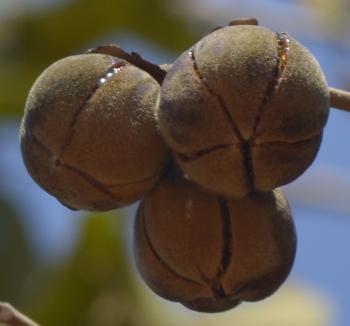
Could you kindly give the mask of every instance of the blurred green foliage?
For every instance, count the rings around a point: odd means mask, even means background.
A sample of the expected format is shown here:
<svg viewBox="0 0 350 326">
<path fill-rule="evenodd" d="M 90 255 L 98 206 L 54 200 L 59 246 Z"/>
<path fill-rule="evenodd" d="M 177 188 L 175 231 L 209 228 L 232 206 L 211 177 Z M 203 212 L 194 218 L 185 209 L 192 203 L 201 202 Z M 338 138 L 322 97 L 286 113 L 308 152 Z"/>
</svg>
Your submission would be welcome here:
<svg viewBox="0 0 350 326">
<path fill-rule="evenodd" d="M 69 260 L 61 266 L 56 267 L 49 280 L 45 289 L 40 293 L 36 302 L 32 309 L 32 315 L 40 324 L 54 326 L 65 325 L 69 326 L 88 325 L 103 325 L 107 326 L 122 325 L 141 325 L 137 319 L 141 317 L 137 305 L 138 300 L 134 288 L 134 280 L 129 265 L 123 243 L 123 219 L 116 214 L 105 214 L 89 215 L 83 226 L 77 246 Z M 138 311 L 136 317 L 134 311 Z"/>
<path fill-rule="evenodd" d="M 11 203 L 0 194 L 0 263 L 2 276 L 0 279 L 0 301 L 7 301 L 14 302 L 18 305 L 22 306 L 26 297 L 25 288 L 29 278 L 34 269 L 35 261 L 31 251 L 31 247 L 20 219 Z"/>
<path fill-rule="evenodd" d="M 31 85 L 40 72 L 51 63 L 61 58 L 78 52 L 90 45 L 92 41 L 113 33 L 126 31 L 134 33 L 171 51 L 181 51 L 194 42 L 196 38 L 187 25 L 187 21 L 170 10 L 171 3 L 161 0 L 74 0 L 53 10 L 40 12 L 35 14 L 22 14 L 0 23 L 0 114 L 8 116 L 20 115 L 23 111 L 25 99 Z M 113 42 L 118 43 L 118 39 Z"/>
</svg>

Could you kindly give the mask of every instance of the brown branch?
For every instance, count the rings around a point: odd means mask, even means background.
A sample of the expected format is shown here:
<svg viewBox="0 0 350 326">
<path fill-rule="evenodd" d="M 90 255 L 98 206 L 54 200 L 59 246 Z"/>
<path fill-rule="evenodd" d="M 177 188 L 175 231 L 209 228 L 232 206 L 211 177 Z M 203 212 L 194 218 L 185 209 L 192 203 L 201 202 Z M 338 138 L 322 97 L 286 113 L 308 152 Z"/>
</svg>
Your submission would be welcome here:
<svg viewBox="0 0 350 326">
<path fill-rule="evenodd" d="M 228 26 L 245 25 L 251 25 L 258 26 L 259 24 L 257 19 L 255 18 L 244 18 L 240 19 L 235 19 L 229 22 Z"/>
<path fill-rule="evenodd" d="M 119 45 L 115 44 L 110 44 L 106 45 L 102 45 L 88 50 L 86 53 L 94 53 L 105 54 L 117 57 L 118 58 L 123 59 L 132 64 L 140 68 L 148 73 L 161 84 L 166 75 L 166 71 L 161 67 L 146 60 L 141 57 L 138 53 L 134 52 L 129 53 L 123 50 Z"/>
<path fill-rule="evenodd" d="M 18 311 L 8 303 L 4 303 L 0 302 L 0 323 L 2 323 L 9 326 L 39 326 L 39 325 Z"/>
<path fill-rule="evenodd" d="M 329 89 L 330 95 L 330 103 L 331 107 L 350 112 L 350 92 L 330 87 Z"/>
<path fill-rule="evenodd" d="M 240 19 L 235 19 L 230 21 L 227 26 L 248 25 L 258 26 L 259 24 L 257 19 L 255 18 L 242 18 Z M 211 33 L 223 28 L 223 26 L 217 26 L 211 30 Z"/>
</svg>

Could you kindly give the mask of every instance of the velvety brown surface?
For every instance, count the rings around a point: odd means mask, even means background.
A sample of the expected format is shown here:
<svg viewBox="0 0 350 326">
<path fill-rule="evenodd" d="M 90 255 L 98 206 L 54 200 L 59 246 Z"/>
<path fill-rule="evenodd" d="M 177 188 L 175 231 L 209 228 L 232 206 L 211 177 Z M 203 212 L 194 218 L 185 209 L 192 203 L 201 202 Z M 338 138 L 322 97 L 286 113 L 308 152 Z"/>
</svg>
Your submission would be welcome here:
<svg viewBox="0 0 350 326">
<path fill-rule="evenodd" d="M 252 157 L 254 176 L 254 183 L 257 188 L 263 190 L 268 190 L 274 187 L 275 184 L 287 183 L 294 180 L 304 171 L 304 167 L 314 160 L 321 144 L 322 136 L 322 132 L 321 134 L 308 138 L 308 139 L 290 143 L 282 142 L 266 142 L 252 147 Z"/>
<path fill-rule="evenodd" d="M 237 197 L 244 197 L 246 194 L 246 189 L 249 188 L 245 165 L 241 152 L 240 147 L 236 145 L 232 145 L 231 147 L 215 149 L 203 155 L 189 159 L 184 156 L 176 155 L 176 161 L 186 172 L 190 176 L 192 181 L 204 186 L 209 184 L 211 185 L 210 190 L 214 192 L 223 194 L 225 196 L 231 197 L 233 192 Z"/>
<path fill-rule="evenodd" d="M 97 54 L 87 54 L 64 58 L 47 68 L 37 79 L 28 96 L 21 128 L 21 144 L 24 161 L 30 174 L 39 185 L 66 205 L 77 209 L 100 210 L 108 210 L 128 204 L 138 199 L 151 189 L 158 180 L 167 159 L 167 150 L 159 134 L 154 112 L 160 85 L 148 74 L 122 60 L 107 55 Z"/>
<path fill-rule="evenodd" d="M 205 312 L 215 312 L 227 310 L 244 301 L 253 301 L 262 299 L 271 294 L 281 285 L 289 273 L 293 263 L 296 247 L 296 235 L 288 203 L 280 190 L 263 193 L 255 193 L 240 200 L 236 199 L 227 200 L 223 197 L 214 195 L 200 189 L 177 174 L 165 178 L 148 194 L 139 207 L 135 224 L 134 250 L 139 271 L 152 290 L 165 298 L 179 302 L 192 309 Z"/>
<path fill-rule="evenodd" d="M 177 59 L 169 71 L 162 85 L 160 101 L 157 112 L 161 132 L 169 146 L 176 152 L 178 164 L 195 182 L 208 189 L 226 196 L 241 197 L 255 190 L 271 190 L 278 186 L 291 182 L 305 171 L 313 161 L 318 151 L 321 137 L 323 128 L 327 120 L 329 109 L 329 91 L 323 72 L 312 54 L 292 38 L 284 34 L 275 33 L 263 27 L 238 25 L 222 28 L 213 32 L 201 40 Z M 218 163 L 223 151 L 229 152 L 226 163 Z M 242 171 L 237 171 L 238 162 L 243 162 Z M 273 142 L 280 142 L 277 152 Z M 210 149 L 221 147 L 216 153 Z M 295 156 L 294 160 L 283 159 Z M 185 157 L 197 158 L 190 160 Z M 299 146 L 302 141 L 305 145 Z M 221 164 L 226 166 L 221 169 Z M 228 166 L 233 167 L 228 171 Z"/>
<path fill-rule="evenodd" d="M 201 81 L 192 71 L 192 64 L 190 54 L 186 51 L 173 65 L 168 72 L 166 77 L 162 84 L 160 109 L 158 115 L 161 131 L 166 141 L 175 152 L 185 153 L 194 152 L 219 144 L 230 144 L 233 142 L 238 143 L 238 139 L 232 134 L 232 130 L 229 122 L 226 117 L 221 111 L 219 103 L 216 100 L 207 90 Z"/>
</svg>

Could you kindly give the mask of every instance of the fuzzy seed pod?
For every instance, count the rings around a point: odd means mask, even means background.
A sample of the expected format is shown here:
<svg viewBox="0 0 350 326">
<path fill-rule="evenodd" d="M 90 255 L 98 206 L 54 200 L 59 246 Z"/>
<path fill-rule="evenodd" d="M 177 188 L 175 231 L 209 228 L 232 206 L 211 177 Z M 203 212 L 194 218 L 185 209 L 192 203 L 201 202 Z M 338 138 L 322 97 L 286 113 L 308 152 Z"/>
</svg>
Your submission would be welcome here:
<svg viewBox="0 0 350 326">
<path fill-rule="evenodd" d="M 287 201 L 280 190 L 263 193 L 255 193 L 242 199 L 227 199 L 203 191 L 186 180 L 173 177 L 169 177 L 162 180 L 146 197 L 140 205 L 136 218 L 134 248 L 137 266 L 142 277 L 154 292 L 168 300 L 177 301 L 191 309 L 203 312 L 218 312 L 231 309 L 243 301 L 258 301 L 270 295 L 284 282 L 293 264 L 296 248 L 296 233 Z"/>
<path fill-rule="evenodd" d="M 65 205 L 74 209 L 85 209 L 95 211 L 110 210 L 130 203 L 140 198 L 153 187 L 159 178 L 167 157 L 167 150 L 158 132 L 155 116 L 155 107 L 160 88 L 159 84 L 146 72 L 124 60 L 104 54 L 85 54 L 65 58 L 48 67 L 38 78 L 29 93 L 20 132 L 21 149 L 25 164 L 30 174 L 39 185 Z"/>
<path fill-rule="evenodd" d="M 327 120 L 329 109 L 329 91 L 325 78 L 317 61 L 304 47 L 284 33 L 275 33 L 263 27 L 247 25 L 243 26 L 238 25 L 218 29 L 205 37 L 178 58 L 168 72 L 162 86 L 158 115 L 160 128 L 165 140 L 176 154 L 177 162 L 191 179 L 206 188 L 229 197 L 241 197 L 254 190 L 267 191 L 292 181 L 305 171 L 315 158 L 321 142 L 323 128 Z"/>
</svg>

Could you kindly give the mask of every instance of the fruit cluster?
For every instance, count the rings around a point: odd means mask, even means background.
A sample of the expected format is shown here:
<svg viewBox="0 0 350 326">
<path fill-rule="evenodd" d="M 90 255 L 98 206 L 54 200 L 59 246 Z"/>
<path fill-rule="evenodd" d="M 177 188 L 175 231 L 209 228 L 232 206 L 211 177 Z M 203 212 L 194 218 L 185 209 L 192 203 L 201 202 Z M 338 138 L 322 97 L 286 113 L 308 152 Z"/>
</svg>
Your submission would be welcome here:
<svg viewBox="0 0 350 326">
<path fill-rule="evenodd" d="M 134 250 L 139 271 L 149 286 L 162 297 L 180 302 L 191 309 L 206 312 L 225 311 L 244 301 L 257 301 L 273 293 L 287 277 L 293 263 L 296 247 L 296 234 L 288 203 L 279 187 L 292 181 L 302 174 L 313 161 L 318 151 L 329 110 L 329 89 L 318 63 L 306 49 L 285 33 L 275 33 L 266 28 L 257 26 L 254 20 L 243 20 L 212 32 L 186 51 L 171 65 L 157 66 L 146 61 L 135 53 L 129 54 L 116 46 L 102 46 L 83 54 L 65 58 L 53 64 L 40 75 L 29 93 L 20 132 L 23 159 L 30 174 L 40 186 L 70 208 L 97 211 L 114 209 L 142 199 L 136 218 Z"/>
</svg>

